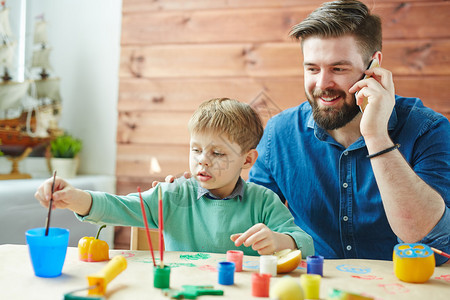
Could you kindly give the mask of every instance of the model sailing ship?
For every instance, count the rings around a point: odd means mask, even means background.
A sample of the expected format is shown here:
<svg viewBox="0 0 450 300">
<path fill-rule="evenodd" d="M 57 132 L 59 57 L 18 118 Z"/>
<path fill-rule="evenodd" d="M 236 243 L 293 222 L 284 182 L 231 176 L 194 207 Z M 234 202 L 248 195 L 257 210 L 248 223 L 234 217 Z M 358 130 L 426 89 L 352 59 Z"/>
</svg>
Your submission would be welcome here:
<svg viewBox="0 0 450 300">
<path fill-rule="evenodd" d="M 58 124 L 61 108 L 61 99 L 59 89 L 59 78 L 51 76 L 52 69 L 49 63 L 50 49 L 47 39 L 46 23 L 42 17 L 36 22 L 34 36 L 34 48 L 29 78 L 21 82 L 13 79 L 10 71 L 12 67 L 16 44 L 10 27 L 9 16 L 9 9 L 2 3 L 0 14 L 0 64 L 1 68 L 0 99 L 0 149 L 12 162 L 12 171 L 8 174 L 0 174 L 0 179 L 13 179 L 30 178 L 30 175 L 20 173 L 18 169 L 18 162 L 26 157 L 37 147 L 45 146 L 55 136 L 61 134 Z"/>
</svg>

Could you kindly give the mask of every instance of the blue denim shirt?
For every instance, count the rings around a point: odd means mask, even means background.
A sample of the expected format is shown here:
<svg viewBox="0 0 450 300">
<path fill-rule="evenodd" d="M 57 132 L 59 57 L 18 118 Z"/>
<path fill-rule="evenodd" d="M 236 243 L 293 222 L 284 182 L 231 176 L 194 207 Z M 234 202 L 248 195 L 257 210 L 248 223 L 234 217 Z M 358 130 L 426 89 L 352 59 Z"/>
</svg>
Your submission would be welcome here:
<svg viewBox="0 0 450 300">
<path fill-rule="evenodd" d="M 250 173 L 249 181 L 261 184 L 271 189 L 279 195 L 282 200 L 286 200 L 297 225 L 313 237 L 317 254 L 330 258 L 358 258 L 391 260 L 394 246 L 400 241 L 393 232 L 388 222 L 373 172 L 364 139 L 361 137 L 346 149 L 314 122 L 310 104 L 306 102 L 299 106 L 286 110 L 275 116 L 268 122 L 262 139 L 257 148 L 259 156 Z M 440 221 L 435 227 L 421 242 L 446 252 L 450 252 L 450 124 L 446 118 L 424 106 L 419 99 L 396 96 L 396 104 L 390 119 L 388 128 L 392 142 L 402 144 L 399 150 L 417 174 L 443 197 L 446 204 L 446 210 Z M 447 261 L 443 256 L 436 255 L 437 265 Z"/>
</svg>

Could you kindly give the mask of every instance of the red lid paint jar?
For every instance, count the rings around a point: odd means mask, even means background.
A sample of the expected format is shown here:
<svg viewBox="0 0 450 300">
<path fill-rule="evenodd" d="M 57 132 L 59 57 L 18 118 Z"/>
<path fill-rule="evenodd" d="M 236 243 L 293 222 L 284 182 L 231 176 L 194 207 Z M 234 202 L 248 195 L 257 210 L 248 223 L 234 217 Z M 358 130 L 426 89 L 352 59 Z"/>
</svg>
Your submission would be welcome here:
<svg viewBox="0 0 450 300">
<path fill-rule="evenodd" d="M 227 253 L 226 260 L 229 262 L 234 262 L 235 264 L 235 272 L 240 272 L 242 271 L 243 259 L 243 251 L 237 250 L 228 250 Z"/>
<path fill-rule="evenodd" d="M 253 273 L 252 276 L 252 296 L 257 297 L 269 297 L 270 280 L 271 276 L 270 274 L 266 274 L 266 273 L 262 274 L 258 273 Z"/>
</svg>

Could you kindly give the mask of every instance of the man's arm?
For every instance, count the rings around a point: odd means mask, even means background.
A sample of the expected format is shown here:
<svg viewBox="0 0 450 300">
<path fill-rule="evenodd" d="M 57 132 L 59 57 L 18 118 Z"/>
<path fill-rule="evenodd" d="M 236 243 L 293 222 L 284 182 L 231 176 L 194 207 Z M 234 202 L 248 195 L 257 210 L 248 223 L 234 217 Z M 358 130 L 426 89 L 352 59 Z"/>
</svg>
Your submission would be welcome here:
<svg viewBox="0 0 450 300">
<path fill-rule="evenodd" d="M 381 196 L 388 221 L 394 233 L 405 242 L 417 242 L 421 240 L 433 229 L 443 216 L 446 208 L 445 202 L 441 195 L 420 178 L 409 165 L 397 149 L 372 158 L 371 163 Z M 395 98 L 392 74 L 387 70 L 380 68 L 369 70 L 373 78 L 365 82 L 359 82 L 351 88 L 350 92 L 361 89 L 357 98 L 364 96 L 369 97 L 369 103 L 362 117 L 360 127 L 361 133 L 364 137 L 369 154 L 377 153 L 394 145 L 388 134 L 387 125 L 395 103 Z"/>
</svg>

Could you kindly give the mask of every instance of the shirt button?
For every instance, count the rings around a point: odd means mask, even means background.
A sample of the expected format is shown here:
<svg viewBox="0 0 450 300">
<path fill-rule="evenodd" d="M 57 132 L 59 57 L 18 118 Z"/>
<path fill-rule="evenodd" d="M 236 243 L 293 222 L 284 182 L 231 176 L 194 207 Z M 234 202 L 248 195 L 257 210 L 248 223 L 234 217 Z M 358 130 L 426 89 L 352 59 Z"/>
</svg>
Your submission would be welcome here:
<svg viewBox="0 0 450 300">
<path fill-rule="evenodd" d="M 344 216 L 343 219 L 343 221 L 348 221 L 348 216 Z"/>
<path fill-rule="evenodd" d="M 343 183 L 343 187 L 346 188 L 348 187 L 348 184 L 347 183 Z"/>
<path fill-rule="evenodd" d="M 343 153 L 346 157 L 348 155 L 348 151 L 346 151 Z"/>
<path fill-rule="evenodd" d="M 351 245 L 347 245 L 346 249 L 349 251 L 353 248 L 352 247 Z"/>
</svg>

